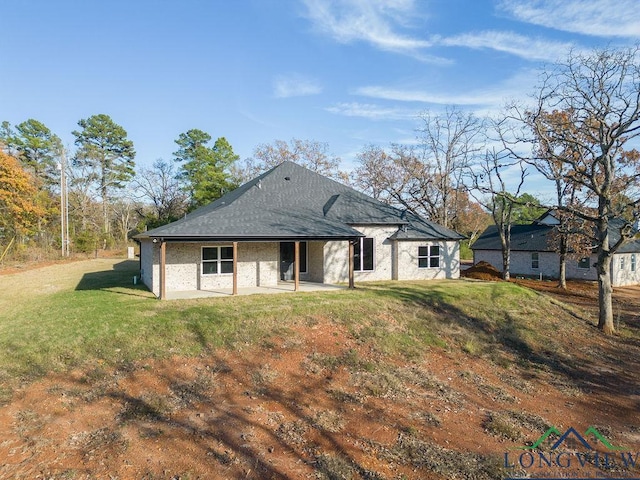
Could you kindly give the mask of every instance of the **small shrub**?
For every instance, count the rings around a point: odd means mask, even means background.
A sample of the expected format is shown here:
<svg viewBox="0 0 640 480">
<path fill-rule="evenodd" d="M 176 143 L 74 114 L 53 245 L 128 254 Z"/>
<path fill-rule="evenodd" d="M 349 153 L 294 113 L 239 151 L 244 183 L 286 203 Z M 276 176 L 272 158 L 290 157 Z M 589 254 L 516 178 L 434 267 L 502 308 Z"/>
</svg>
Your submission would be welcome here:
<svg viewBox="0 0 640 480">
<path fill-rule="evenodd" d="M 324 411 L 320 411 L 315 414 L 313 418 L 313 423 L 314 427 L 324 430 L 331 433 L 335 433 L 339 432 L 344 429 L 345 422 L 344 417 L 340 413 L 330 410 L 326 410 Z"/>
<path fill-rule="evenodd" d="M 316 478 L 330 480 L 350 480 L 354 478 L 356 473 L 351 461 L 343 457 L 339 456 L 325 454 L 321 454 L 316 459 L 316 463 L 317 473 Z"/>
<path fill-rule="evenodd" d="M 489 411 L 483 425 L 486 431 L 495 436 L 510 440 L 517 441 L 522 438 L 522 433 L 517 425 L 516 426 L 511 418 L 507 415 Z"/>
<path fill-rule="evenodd" d="M 309 429 L 308 425 L 304 421 L 299 420 L 297 421 L 281 423 L 275 433 L 275 434 L 281 441 L 290 446 L 300 446 L 306 444 L 307 441 L 305 436 Z"/>
<path fill-rule="evenodd" d="M 148 394 L 138 398 L 133 398 L 127 401 L 119 415 L 119 419 L 124 422 L 139 420 L 152 421 L 160 420 L 172 411 L 170 399 L 164 396 L 155 394 Z"/>
</svg>

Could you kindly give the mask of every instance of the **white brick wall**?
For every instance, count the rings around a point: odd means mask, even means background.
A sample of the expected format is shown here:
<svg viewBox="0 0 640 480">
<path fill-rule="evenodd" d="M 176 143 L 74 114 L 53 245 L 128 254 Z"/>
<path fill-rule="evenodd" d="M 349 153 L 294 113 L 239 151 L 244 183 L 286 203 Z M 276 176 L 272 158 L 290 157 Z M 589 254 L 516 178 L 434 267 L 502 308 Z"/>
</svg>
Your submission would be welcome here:
<svg viewBox="0 0 640 480">
<path fill-rule="evenodd" d="M 356 226 L 354 228 L 364 234 L 366 237 L 374 239 L 374 270 L 370 271 L 354 272 L 355 282 L 362 281 L 391 280 L 393 271 L 393 249 L 392 247 L 393 241 L 387 239 L 396 232 L 398 227 L 380 226 Z"/>
<path fill-rule="evenodd" d="M 430 243 L 409 241 L 397 242 L 387 239 L 397 230 L 392 227 L 363 226 L 357 229 L 374 240 L 374 271 L 355 272 L 355 281 L 406 279 L 459 278 L 459 250 L 457 242 L 437 242 L 441 249 L 441 269 L 418 268 L 417 248 Z M 186 242 L 168 242 L 166 246 L 166 292 L 177 291 L 231 289 L 233 285 L 233 274 L 202 275 L 201 259 L 203 246 L 219 246 L 232 244 L 217 242 L 200 243 Z M 239 242 L 238 247 L 238 287 L 276 286 L 279 279 L 279 242 Z M 349 262 L 347 241 L 312 241 L 307 243 L 307 257 L 308 273 L 300 275 L 302 280 L 329 283 L 347 283 Z M 159 243 L 155 244 L 148 240 L 141 240 L 141 256 L 142 280 L 154 294 L 159 295 Z"/>
<path fill-rule="evenodd" d="M 559 278 L 559 261 L 558 254 L 551 252 L 538 252 L 539 268 L 537 269 L 532 268 L 532 261 L 531 252 L 516 251 L 512 251 L 510 259 L 510 274 L 513 276 L 520 275 L 533 276 L 538 277 L 542 273 L 543 278 Z M 590 260 L 590 269 L 584 269 L 578 268 L 578 261 L 569 257 L 566 262 L 566 275 L 567 279 L 589 280 L 597 280 L 597 275 L 596 270 L 593 266 L 596 260 L 596 256 L 592 256 Z M 501 251 L 490 250 L 474 250 L 474 264 L 484 260 L 489 263 L 498 270 L 502 272 L 502 255 Z"/>
<path fill-rule="evenodd" d="M 448 242 L 402 241 L 398 243 L 398 273 L 397 277 L 399 280 L 459 278 L 459 243 L 452 241 Z M 419 268 L 418 259 L 418 248 L 421 246 L 430 246 L 437 245 L 440 247 L 440 268 Z"/>
<path fill-rule="evenodd" d="M 267 286 L 277 285 L 278 279 L 278 266 L 279 244 L 275 242 L 239 242 L 238 247 L 238 258 L 237 262 L 238 274 L 238 287 Z M 199 266 L 197 274 L 200 282 L 198 290 L 230 289 L 233 287 L 233 274 L 201 275 L 201 246 L 211 246 L 230 245 L 230 243 L 209 243 L 207 244 L 193 244 L 196 248 L 194 260 Z M 182 288 L 187 291 L 193 288 Z"/>
<path fill-rule="evenodd" d="M 324 274 L 323 283 L 339 283 L 348 281 L 349 249 L 347 241 L 327 241 L 324 246 L 323 251 L 324 259 L 323 257 Z"/>
<path fill-rule="evenodd" d="M 626 254 L 615 254 L 612 263 L 612 282 L 613 286 L 620 286 L 640 284 L 640 254 L 624 253 Z M 635 269 L 632 271 L 632 256 L 635 256 Z"/>
<path fill-rule="evenodd" d="M 362 233 L 367 237 L 374 239 L 374 271 L 368 271 L 354 272 L 355 282 L 361 281 L 388 280 L 392 279 L 393 268 L 392 255 L 392 241 L 387 239 L 397 231 L 397 227 L 381 226 L 363 226 L 353 225 L 352 227 Z M 324 251 L 324 283 L 343 283 L 348 282 L 348 272 L 349 264 L 348 241 L 330 241 L 325 244 Z"/>
<path fill-rule="evenodd" d="M 591 255 L 589 262 L 589 269 L 578 268 L 578 260 L 570 258 L 566 260 L 566 278 L 569 279 L 592 281 L 597 280 L 597 272 L 594 266 L 597 260 L 597 256 Z"/>
<path fill-rule="evenodd" d="M 396 279 L 402 280 L 448 278 L 459 278 L 459 242 L 392 241 L 388 238 L 398 230 L 394 227 L 355 226 L 353 227 L 370 238 L 374 238 L 374 256 L 375 266 L 372 272 L 354 272 L 355 281 L 391 280 Z M 327 242 L 324 249 L 325 259 L 325 269 L 324 282 L 329 283 L 348 282 L 348 242 Z M 439 245 L 441 249 L 441 268 L 418 268 L 418 246 Z"/>
<path fill-rule="evenodd" d="M 168 242 L 166 246 L 166 291 L 173 291 L 227 289 L 231 289 L 233 285 L 233 274 L 209 275 L 202 275 L 201 260 L 201 250 L 203 246 L 231 245 L 227 243 L 214 242 L 206 243 L 174 243 Z M 278 285 L 278 266 L 279 244 L 275 242 L 247 242 L 238 244 L 238 287 Z M 159 295 L 159 264 L 160 258 L 159 249 L 159 243 L 154 244 L 149 240 L 141 240 L 142 281 L 155 295 Z"/>
<path fill-rule="evenodd" d="M 140 242 L 141 274 L 141 280 L 154 294 L 159 295 L 159 270 L 158 266 L 159 258 L 159 248 L 149 239 L 145 239 Z"/>
<path fill-rule="evenodd" d="M 324 247 L 327 242 L 319 241 L 311 241 L 307 243 L 307 268 L 308 272 L 305 274 L 301 274 L 301 279 L 303 280 L 320 283 L 324 283 L 324 256 L 323 258 Z M 345 247 L 346 249 L 346 242 Z"/>
</svg>

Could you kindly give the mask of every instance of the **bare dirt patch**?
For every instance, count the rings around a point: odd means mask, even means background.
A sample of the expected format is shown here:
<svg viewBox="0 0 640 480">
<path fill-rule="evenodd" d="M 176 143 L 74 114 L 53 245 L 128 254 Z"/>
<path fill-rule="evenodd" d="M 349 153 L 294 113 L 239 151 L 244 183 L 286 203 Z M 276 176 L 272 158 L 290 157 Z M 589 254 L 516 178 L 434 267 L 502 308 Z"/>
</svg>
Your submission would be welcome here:
<svg viewBox="0 0 640 480">
<path fill-rule="evenodd" d="M 502 279 L 502 273 L 490 264 L 490 263 L 483 261 L 477 263 L 460 272 L 462 277 L 480 280 L 494 281 Z"/>
<path fill-rule="evenodd" d="M 539 352 L 535 365 L 523 361 L 512 349 L 496 357 L 453 347 L 434 347 L 419 360 L 384 359 L 330 319 L 315 318 L 285 335 L 274 336 L 258 346 L 247 346 L 234 351 L 213 351 L 196 358 L 177 357 L 105 367 L 99 363 L 64 374 L 52 375 L 15 391 L 12 401 L 0 409 L 0 478 L 114 479 L 500 479 L 515 473 L 504 469 L 504 453 L 535 440 L 551 425 L 563 430 L 571 426 L 583 432 L 592 424 L 616 445 L 640 451 L 640 429 L 637 422 L 640 396 L 638 341 L 632 336 L 602 337 L 589 322 L 595 310 L 593 285 L 570 285 L 569 293 L 559 292 L 549 281 L 526 284 L 557 297 L 561 303 L 578 310 L 584 321 L 576 320 L 575 335 L 561 340 L 562 351 Z M 640 309 L 640 289 L 617 289 L 616 306 L 627 329 L 637 328 Z M 577 473 L 574 468 L 560 473 Z"/>
</svg>

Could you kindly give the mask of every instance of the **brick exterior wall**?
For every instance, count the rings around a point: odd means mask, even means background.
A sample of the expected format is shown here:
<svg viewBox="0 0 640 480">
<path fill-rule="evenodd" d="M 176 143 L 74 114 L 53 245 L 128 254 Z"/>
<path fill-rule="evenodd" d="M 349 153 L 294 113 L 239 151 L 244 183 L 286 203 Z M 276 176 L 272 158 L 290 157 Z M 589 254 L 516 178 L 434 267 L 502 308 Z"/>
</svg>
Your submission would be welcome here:
<svg viewBox="0 0 640 480">
<path fill-rule="evenodd" d="M 174 243 L 168 242 L 166 248 L 166 291 L 173 291 L 231 289 L 233 285 L 233 274 L 201 275 L 202 246 L 229 246 L 230 243 L 211 242 L 207 243 Z M 278 268 L 279 244 L 275 242 L 248 242 L 238 244 L 238 287 L 263 286 L 273 286 L 278 284 Z M 160 259 L 159 244 L 154 244 L 149 240 L 142 240 L 140 245 L 142 262 L 141 280 L 155 295 L 159 295 L 159 265 Z"/>
<path fill-rule="evenodd" d="M 348 266 L 349 262 L 348 245 L 348 241 L 329 241 L 325 243 L 323 250 L 323 268 L 324 272 L 323 279 L 323 283 L 331 283 L 329 284 L 348 282 Z"/>
<path fill-rule="evenodd" d="M 149 239 L 145 239 L 140 242 L 141 271 L 140 273 L 142 282 L 156 295 L 159 295 L 159 247 Z"/>
<path fill-rule="evenodd" d="M 539 277 L 541 272 L 544 279 L 559 278 L 559 263 L 558 254 L 553 252 L 539 252 L 539 269 L 533 269 L 531 263 L 531 252 L 511 251 L 510 274 L 514 276 L 521 275 Z M 631 272 L 631 254 L 615 254 L 612 264 L 612 280 L 613 286 L 617 286 L 640 283 L 640 255 L 636 255 L 638 263 L 635 272 Z M 588 269 L 578 267 L 577 259 L 568 258 L 566 262 L 566 279 L 597 281 L 597 275 L 595 264 L 598 257 L 591 255 Z M 474 263 L 481 261 L 486 261 L 502 272 L 502 255 L 500 251 L 474 250 Z M 620 260 L 622 256 L 627 257 L 625 263 L 625 270 L 620 271 Z"/>
<path fill-rule="evenodd" d="M 612 263 L 612 282 L 613 286 L 635 285 L 640 284 L 640 253 L 627 253 L 623 254 L 615 254 Z M 632 262 L 633 258 L 635 258 L 635 262 Z"/>
<path fill-rule="evenodd" d="M 454 241 L 444 242 L 404 241 L 395 241 L 387 239 L 396 232 L 397 228 L 392 227 L 360 226 L 353 227 L 370 238 L 374 238 L 374 256 L 375 266 L 373 271 L 359 272 L 354 273 L 355 281 L 396 280 L 407 280 L 449 278 L 459 278 L 459 243 Z M 348 281 L 348 242 L 326 242 L 324 249 L 325 283 L 344 283 Z M 418 246 L 440 245 L 440 268 L 418 268 Z"/>
<path fill-rule="evenodd" d="M 459 278 L 459 249 L 458 242 L 393 241 L 388 239 L 397 229 L 392 227 L 356 226 L 358 230 L 374 240 L 374 257 L 375 265 L 373 271 L 355 272 L 355 281 L 428 279 L 443 278 Z M 176 291 L 232 289 L 233 284 L 233 274 L 202 274 L 202 246 L 231 246 L 228 242 L 191 243 L 168 242 L 166 246 L 166 292 Z M 280 242 L 239 242 L 238 247 L 238 287 L 276 286 L 280 277 L 279 266 Z M 301 274 L 301 280 L 323 283 L 348 283 L 348 241 L 309 241 L 307 245 L 307 273 Z M 155 295 L 159 295 L 160 251 L 159 243 L 154 244 L 151 240 L 142 240 L 140 244 L 141 258 L 141 280 Z M 440 268 L 418 268 L 418 246 L 440 245 Z"/>
<path fill-rule="evenodd" d="M 553 252 L 538 252 L 538 268 L 533 268 L 531 256 L 532 252 L 512 251 L 509 266 L 509 273 L 513 276 L 521 275 L 529 277 L 540 277 L 541 274 L 543 279 L 558 278 L 560 273 L 560 266 L 558 262 L 558 254 Z M 501 272 L 502 270 L 502 252 L 498 250 L 473 250 L 473 263 L 483 262 L 488 262 Z M 579 269 L 577 260 L 567 259 L 567 278 L 576 278 L 587 280 L 596 280 L 595 268 L 585 269 Z"/>
<path fill-rule="evenodd" d="M 398 266 L 396 279 L 401 280 L 430 279 L 444 279 L 459 278 L 460 271 L 459 250 L 459 242 L 448 242 L 402 241 L 397 243 L 398 253 Z M 440 268 L 420 268 L 418 262 L 418 251 L 419 247 L 427 246 L 438 245 L 440 248 Z"/>
<path fill-rule="evenodd" d="M 301 280 L 309 281 L 319 283 L 324 283 L 324 247 L 327 242 L 321 241 L 311 241 L 307 243 L 307 274 L 301 274 Z M 345 247 L 346 249 L 346 242 Z"/>
</svg>

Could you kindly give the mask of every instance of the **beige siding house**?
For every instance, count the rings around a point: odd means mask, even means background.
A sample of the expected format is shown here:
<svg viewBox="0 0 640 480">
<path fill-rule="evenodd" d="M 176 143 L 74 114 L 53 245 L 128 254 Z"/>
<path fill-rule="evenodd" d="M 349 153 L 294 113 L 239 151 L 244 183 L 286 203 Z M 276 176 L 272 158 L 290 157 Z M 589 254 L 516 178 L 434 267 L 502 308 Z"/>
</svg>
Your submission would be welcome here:
<svg viewBox="0 0 640 480">
<path fill-rule="evenodd" d="M 284 162 L 266 173 L 174 223 L 140 234 L 136 238 L 140 245 L 141 279 L 159 298 L 168 298 L 172 292 L 219 292 L 237 293 L 239 288 L 276 286 L 288 281 L 298 287 L 299 281 L 329 284 L 345 283 L 351 286 L 360 281 L 453 278 L 459 277 L 459 242 L 461 235 L 417 216 L 382 203 L 339 183 L 290 162 Z"/>
<path fill-rule="evenodd" d="M 559 279 L 559 257 L 551 237 L 558 222 L 549 212 L 530 225 L 512 225 L 511 237 L 510 274 L 547 279 Z M 640 284 L 640 240 L 630 240 L 614 254 L 610 274 L 613 287 Z M 471 247 L 474 255 L 474 264 L 484 260 L 502 272 L 502 253 L 497 230 L 495 226 L 488 227 Z M 595 266 L 597 259 L 596 255 L 579 259 L 571 258 L 566 259 L 566 278 L 576 280 L 597 281 L 597 272 Z M 620 238 L 620 233 L 615 231 L 616 222 L 612 222 L 613 226 L 610 231 L 610 239 Z"/>
</svg>

